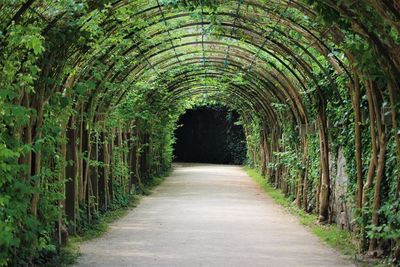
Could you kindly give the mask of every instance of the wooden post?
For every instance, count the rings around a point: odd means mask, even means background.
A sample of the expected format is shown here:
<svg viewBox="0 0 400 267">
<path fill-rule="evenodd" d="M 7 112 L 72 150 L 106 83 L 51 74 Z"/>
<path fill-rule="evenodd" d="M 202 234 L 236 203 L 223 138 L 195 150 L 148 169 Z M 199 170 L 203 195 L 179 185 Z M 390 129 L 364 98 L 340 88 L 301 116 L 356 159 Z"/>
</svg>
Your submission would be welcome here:
<svg viewBox="0 0 400 267">
<path fill-rule="evenodd" d="M 93 200 L 95 204 L 93 208 L 97 210 L 98 212 L 99 202 L 99 194 L 98 185 L 99 181 L 98 176 L 99 174 L 97 165 L 95 166 L 90 166 L 90 184 L 89 189 L 91 189 L 90 191 L 90 195 L 94 198 Z M 91 154 L 92 161 L 93 160 L 97 162 L 99 159 L 99 137 L 97 133 L 95 135 L 95 141 L 92 145 L 91 143 L 92 149 L 95 152 Z"/>
<path fill-rule="evenodd" d="M 321 172 L 321 182 L 320 193 L 319 200 L 320 198 L 319 216 L 318 223 L 324 223 L 328 222 L 329 216 L 329 209 L 330 187 L 329 160 L 329 149 L 327 127 L 326 104 L 324 99 L 320 99 L 319 108 L 318 120 L 319 124 L 320 142 L 320 150 Z"/>
<path fill-rule="evenodd" d="M 98 147 L 98 161 L 100 161 L 100 165 L 98 168 L 98 193 L 99 199 L 98 204 L 99 202 L 99 207 L 102 211 L 106 209 L 106 187 L 105 166 L 104 168 L 105 160 L 105 153 L 106 153 L 105 149 L 106 145 L 104 144 L 105 142 L 104 133 L 100 133 L 100 135 Z"/>
<path fill-rule="evenodd" d="M 69 223 L 68 231 L 72 234 L 76 233 L 76 197 L 76 187 L 77 169 L 76 162 L 77 164 L 76 143 L 76 138 L 75 121 L 73 117 L 71 117 L 68 124 L 66 135 L 67 138 L 66 155 L 67 164 L 65 169 L 66 177 L 66 183 L 65 190 L 66 194 L 65 199 L 65 211 L 67 219 Z"/>
</svg>

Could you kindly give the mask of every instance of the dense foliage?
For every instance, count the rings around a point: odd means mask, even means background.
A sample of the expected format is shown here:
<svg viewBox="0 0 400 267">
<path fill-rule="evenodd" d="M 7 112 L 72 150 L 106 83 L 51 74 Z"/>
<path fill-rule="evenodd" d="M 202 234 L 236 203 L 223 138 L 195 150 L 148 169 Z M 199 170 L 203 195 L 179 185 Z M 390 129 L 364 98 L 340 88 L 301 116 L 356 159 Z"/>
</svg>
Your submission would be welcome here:
<svg viewBox="0 0 400 267">
<path fill-rule="evenodd" d="M 399 125 L 400 95 L 400 10 L 398 1 L 363 0 L 359 1 L 312 0 L 287 1 L 153 0 L 118 1 L 66 0 L 56 1 L 6 0 L 0 2 L 0 266 L 40 266 L 49 258 L 57 254 L 70 235 L 83 231 L 98 220 L 102 213 L 128 204 L 132 195 L 141 190 L 143 185 L 170 168 L 173 153 L 172 148 L 177 119 L 186 109 L 199 104 L 221 104 L 238 112 L 246 135 L 248 162 L 257 167 L 270 183 L 279 188 L 301 208 L 319 214 L 319 223 L 335 223 L 359 234 L 362 242 L 362 250 L 376 256 L 390 255 L 394 261 L 400 261 L 400 130 Z M 339 171 L 343 166 L 343 157 L 346 173 Z"/>
</svg>

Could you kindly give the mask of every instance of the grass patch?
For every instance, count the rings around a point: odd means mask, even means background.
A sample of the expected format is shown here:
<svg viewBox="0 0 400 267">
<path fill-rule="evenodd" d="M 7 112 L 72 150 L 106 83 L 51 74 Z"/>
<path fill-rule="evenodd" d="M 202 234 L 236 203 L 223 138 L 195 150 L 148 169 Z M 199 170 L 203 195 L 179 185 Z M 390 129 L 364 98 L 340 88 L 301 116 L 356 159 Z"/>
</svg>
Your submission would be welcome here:
<svg viewBox="0 0 400 267">
<path fill-rule="evenodd" d="M 153 178 L 151 182 L 137 189 L 137 194 L 133 195 L 131 200 L 128 206 L 113 210 L 109 210 L 102 214 L 96 223 L 92 225 L 82 233 L 78 235 L 70 236 L 67 245 L 61 248 L 60 253 L 45 265 L 47 267 L 63 267 L 70 266 L 76 263 L 78 258 L 80 255 L 80 251 L 79 247 L 81 243 L 87 241 L 100 237 L 108 231 L 110 224 L 123 217 L 130 211 L 138 205 L 143 196 L 147 196 L 151 194 L 153 189 L 162 183 L 169 174 L 168 172 L 161 176 Z"/>
<path fill-rule="evenodd" d="M 124 207 L 114 210 L 110 210 L 106 212 L 99 218 L 98 222 L 92 225 L 80 235 L 73 236 L 73 242 L 78 243 L 100 237 L 106 232 L 107 232 L 109 228 L 109 224 L 110 224 L 123 217 L 133 208 L 134 208 L 139 204 L 141 197 L 140 195 L 133 195 L 131 201 L 128 206 Z"/>
<path fill-rule="evenodd" d="M 281 191 L 272 187 L 265 178 L 260 175 L 257 171 L 249 167 L 244 167 L 245 170 L 249 176 L 253 178 L 270 197 L 278 204 L 284 207 L 292 214 L 297 216 L 301 224 L 307 226 L 311 231 L 314 234 L 330 246 L 337 249 L 342 253 L 353 258 L 353 259 L 358 260 L 359 248 L 359 241 L 354 233 L 344 230 L 339 229 L 336 225 L 321 225 L 317 224 L 317 216 L 313 214 L 309 214 L 298 208 L 290 201 L 289 201 Z"/>
<path fill-rule="evenodd" d="M 86 230 L 82 234 L 78 235 L 70 236 L 68 242 L 66 246 L 61 248 L 59 255 L 58 255 L 44 266 L 48 267 L 69 266 L 75 264 L 80 254 L 79 246 L 83 242 L 97 238 L 101 236 L 106 233 L 109 228 L 109 224 L 123 217 L 133 208 L 139 203 L 141 197 L 134 195 L 131 202 L 129 206 L 114 210 L 108 211 L 101 215 L 101 216 L 96 223 L 92 225 Z"/>
</svg>

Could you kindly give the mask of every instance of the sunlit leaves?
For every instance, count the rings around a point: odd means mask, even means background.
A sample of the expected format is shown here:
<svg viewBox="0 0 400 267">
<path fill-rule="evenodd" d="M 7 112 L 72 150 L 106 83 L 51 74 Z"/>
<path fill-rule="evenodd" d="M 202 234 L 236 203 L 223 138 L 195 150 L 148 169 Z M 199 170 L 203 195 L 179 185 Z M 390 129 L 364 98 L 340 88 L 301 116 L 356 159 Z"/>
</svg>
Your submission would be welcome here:
<svg viewBox="0 0 400 267">
<path fill-rule="evenodd" d="M 44 50 L 43 42 L 44 40 L 40 33 L 40 29 L 36 27 L 32 26 L 28 26 L 28 27 L 20 25 L 16 25 L 10 33 L 8 40 L 10 46 L 17 47 L 25 48 L 29 50 L 32 50 L 35 55 L 41 54 Z"/>
<path fill-rule="evenodd" d="M 197 8 L 202 7 L 217 8 L 220 4 L 220 2 L 215 0 L 160 0 L 160 4 L 161 3 L 165 5 L 170 5 L 176 7 L 180 6 L 183 7 L 184 7 L 190 10 L 193 10 Z"/>
</svg>

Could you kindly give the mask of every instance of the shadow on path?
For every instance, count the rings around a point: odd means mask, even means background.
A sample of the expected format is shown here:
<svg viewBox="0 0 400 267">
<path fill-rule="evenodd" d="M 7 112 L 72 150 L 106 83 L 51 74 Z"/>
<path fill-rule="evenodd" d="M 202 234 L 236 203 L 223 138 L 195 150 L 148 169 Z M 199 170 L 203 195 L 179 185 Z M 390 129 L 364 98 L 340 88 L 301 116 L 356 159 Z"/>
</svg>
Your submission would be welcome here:
<svg viewBox="0 0 400 267">
<path fill-rule="evenodd" d="M 180 266 L 299 266 L 355 266 L 348 262 L 337 252 L 327 247 L 316 237 L 298 223 L 297 219 L 287 213 L 280 207 L 273 203 L 240 167 L 236 166 L 201 164 L 177 164 L 171 176 L 148 197 L 144 198 L 139 206 L 122 219 L 111 225 L 110 231 L 100 238 L 81 245 L 82 256 L 76 266 L 161 266 L 165 267 Z"/>
</svg>

